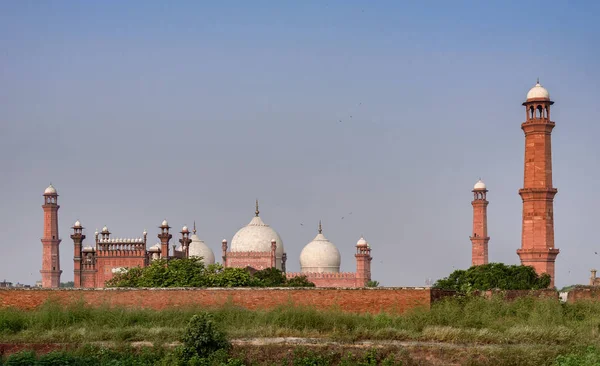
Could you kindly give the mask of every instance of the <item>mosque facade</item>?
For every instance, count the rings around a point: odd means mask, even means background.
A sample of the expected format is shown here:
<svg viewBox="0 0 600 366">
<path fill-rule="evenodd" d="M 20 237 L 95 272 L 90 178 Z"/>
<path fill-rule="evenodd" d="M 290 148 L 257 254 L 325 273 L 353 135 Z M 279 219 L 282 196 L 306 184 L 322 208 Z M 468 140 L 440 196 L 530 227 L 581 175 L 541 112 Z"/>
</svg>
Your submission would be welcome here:
<svg viewBox="0 0 600 366">
<path fill-rule="evenodd" d="M 363 237 L 356 243 L 356 272 L 340 272 L 341 256 L 336 246 L 324 237 L 320 222 L 316 238 L 304 247 L 300 257 L 301 271 L 296 273 L 286 273 L 287 257 L 281 237 L 273 228 L 263 222 L 259 214 L 257 200 L 255 215 L 247 226 L 240 228 L 233 237 L 229 246 L 227 240 L 222 240 L 222 266 L 227 267 L 248 268 L 254 270 L 260 270 L 273 267 L 283 271 L 287 278 L 305 276 L 318 287 L 365 287 L 371 279 L 371 248 Z M 215 255 L 211 248 L 198 237 L 195 222 L 192 232 L 184 225 L 179 233 L 178 245 L 172 244 L 173 234 L 172 228 L 166 220 L 161 223 L 158 235 L 159 243 L 148 248 L 148 234 L 145 230 L 139 237 L 129 238 L 120 238 L 113 236 L 107 226 L 94 233 L 94 244 L 88 247 L 84 243 L 86 237 L 82 223 L 78 220 L 73 224 L 71 237 L 74 251 L 74 288 L 104 288 L 106 282 L 116 274 L 129 268 L 148 266 L 153 260 L 162 259 L 170 260 L 182 258 L 201 257 L 205 265 L 215 264 Z M 44 192 L 44 226 L 42 271 L 42 287 L 51 288 L 59 287 L 61 273 L 59 259 L 58 212 L 58 192 L 51 184 Z"/>
</svg>

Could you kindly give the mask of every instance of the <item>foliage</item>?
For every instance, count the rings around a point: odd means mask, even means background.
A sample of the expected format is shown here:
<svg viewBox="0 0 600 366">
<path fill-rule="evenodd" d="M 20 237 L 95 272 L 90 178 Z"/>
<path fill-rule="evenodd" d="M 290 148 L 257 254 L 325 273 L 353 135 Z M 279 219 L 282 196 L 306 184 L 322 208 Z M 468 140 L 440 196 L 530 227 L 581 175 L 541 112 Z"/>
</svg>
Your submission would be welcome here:
<svg viewBox="0 0 600 366">
<path fill-rule="evenodd" d="M 264 286 L 269 287 L 280 287 L 286 283 L 286 277 L 284 273 L 276 268 L 271 267 L 258 271 L 254 273 L 254 277 L 260 280 Z"/>
<path fill-rule="evenodd" d="M 572 352 L 568 354 L 564 355 L 559 355 L 556 359 L 554 365 L 557 366 L 595 366 L 600 365 L 600 349 L 593 346 L 588 346 L 584 351 L 576 352 Z"/>
<path fill-rule="evenodd" d="M 379 287 L 379 283 L 378 281 L 370 280 L 368 282 L 367 280 L 366 287 Z"/>
<path fill-rule="evenodd" d="M 314 283 L 309 281 L 307 277 L 303 275 L 299 276 L 297 276 L 287 280 L 285 284 L 283 285 L 286 287 L 315 287 Z"/>
<path fill-rule="evenodd" d="M 156 288 L 167 287 L 271 287 L 278 286 L 309 287 L 315 285 L 304 277 L 287 281 L 284 273 L 274 268 L 263 269 L 252 274 L 245 268 L 226 268 L 219 264 L 211 264 L 206 267 L 199 256 L 185 259 L 176 259 L 168 261 L 161 259 L 155 260 L 148 266 L 143 268 L 135 267 L 117 274 L 106 283 L 107 287 L 152 287 Z"/>
<path fill-rule="evenodd" d="M 210 356 L 215 352 L 221 350 L 228 350 L 232 347 L 226 336 L 216 325 L 211 314 L 205 312 L 192 316 L 189 322 L 182 338 L 182 355 L 185 360 L 189 360 L 194 357 L 205 358 Z"/>
<path fill-rule="evenodd" d="M 59 286 L 61 288 L 73 288 L 74 286 L 74 281 L 69 281 L 67 282 L 61 282 Z"/>
<path fill-rule="evenodd" d="M 535 290 L 548 288 L 551 279 L 548 274 L 537 275 L 533 267 L 520 265 L 506 265 L 502 263 L 490 263 L 485 265 L 473 266 L 466 270 L 457 270 L 453 272 L 447 277 L 437 281 L 432 287 L 447 290 L 453 290 L 462 293 L 468 293 L 478 290 L 482 291 L 494 289 L 507 290 Z"/>
</svg>

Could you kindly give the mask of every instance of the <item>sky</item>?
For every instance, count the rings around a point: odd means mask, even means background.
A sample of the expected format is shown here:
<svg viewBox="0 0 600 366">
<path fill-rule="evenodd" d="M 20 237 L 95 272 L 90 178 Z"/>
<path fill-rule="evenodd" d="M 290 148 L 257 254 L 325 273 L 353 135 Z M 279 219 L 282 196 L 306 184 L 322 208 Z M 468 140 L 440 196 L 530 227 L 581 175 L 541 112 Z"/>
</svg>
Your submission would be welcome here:
<svg viewBox="0 0 600 366">
<path fill-rule="evenodd" d="M 343 271 L 355 271 L 354 246 L 362 234 L 372 246 L 372 277 L 384 286 L 421 286 L 471 265 L 472 186 L 481 176 L 488 188 L 489 261 L 519 264 L 516 251 L 521 245 L 521 200 L 517 192 L 523 185 L 524 136 L 520 126 L 526 116 L 522 102 L 538 76 L 554 102 L 551 118 L 557 123 L 552 136 L 555 200 L 556 286 L 588 282 L 590 268 L 600 268 L 600 246 L 592 229 L 600 219 L 599 167 L 600 29 L 600 3 L 592 1 L 439 1 L 419 2 L 397 1 L 219 1 L 41 2 L 24 0 L 0 3 L 0 192 L 4 192 L 0 212 L 0 280 L 31 284 L 40 279 L 43 190 L 51 183 L 59 190 L 62 281 L 73 280 L 73 246 L 69 228 L 79 219 L 88 235 L 84 245 L 92 245 L 94 230 L 106 225 L 116 237 L 139 237 L 146 228 L 150 246 L 157 242 L 158 227 L 164 218 L 176 229 L 196 223 L 199 235 L 220 258 L 220 244 L 253 219 L 255 198 L 260 200 L 261 218 L 282 236 L 290 271 L 299 271 L 300 250 L 316 236 L 318 220 L 323 220 L 323 233 L 341 250 Z"/>
</svg>

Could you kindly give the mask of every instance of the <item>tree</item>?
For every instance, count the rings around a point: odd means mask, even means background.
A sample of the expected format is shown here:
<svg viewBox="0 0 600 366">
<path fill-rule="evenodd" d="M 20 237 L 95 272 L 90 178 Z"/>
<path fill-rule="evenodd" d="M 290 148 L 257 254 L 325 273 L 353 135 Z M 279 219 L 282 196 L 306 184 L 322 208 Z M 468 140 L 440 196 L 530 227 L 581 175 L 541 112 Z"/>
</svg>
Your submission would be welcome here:
<svg viewBox="0 0 600 366">
<path fill-rule="evenodd" d="M 73 288 L 74 286 L 74 281 L 69 281 L 65 282 L 60 282 L 59 288 Z"/>
<path fill-rule="evenodd" d="M 367 280 L 366 287 L 379 287 L 379 283 L 378 281 L 370 280 L 368 282 Z"/>
<path fill-rule="evenodd" d="M 481 291 L 494 289 L 507 290 L 534 290 L 548 288 L 551 279 L 548 274 L 538 275 L 533 267 L 520 265 L 506 265 L 502 263 L 490 263 L 485 265 L 473 266 L 466 270 L 457 270 L 453 272 L 447 277 L 437 281 L 433 287 L 436 288 L 466 293 L 477 290 Z"/>
<path fill-rule="evenodd" d="M 275 268 L 269 268 L 259 271 L 251 271 L 245 268 L 226 268 L 219 264 L 213 264 L 205 266 L 200 257 L 168 260 L 161 259 L 155 260 L 147 267 L 133 267 L 115 274 L 112 279 L 106 282 L 106 287 L 148 287 L 152 288 L 173 287 L 304 287 L 314 287 L 313 283 L 309 281 L 304 275 L 288 280 L 283 272 Z"/>
<path fill-rule="evenodd" d="M 286 287 L 315 287 L 314 283 L 309 281 L 307 277 L 303 275 L 300 275 L 287 280 L 285 284 L 283 285 Z"/>
</svg>

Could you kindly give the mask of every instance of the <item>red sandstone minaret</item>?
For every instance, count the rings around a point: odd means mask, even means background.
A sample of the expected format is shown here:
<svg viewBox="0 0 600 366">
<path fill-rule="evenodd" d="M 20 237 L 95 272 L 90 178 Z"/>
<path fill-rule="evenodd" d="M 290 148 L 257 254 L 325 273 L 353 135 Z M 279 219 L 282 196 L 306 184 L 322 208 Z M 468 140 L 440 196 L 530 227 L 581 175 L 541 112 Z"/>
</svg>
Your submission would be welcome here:
<svg viewBox="0 0 600 366">
<path fill-rule="evenodd" d="M 168 261 L 169 255 L 169 242 L 173 235 L 169 233 L 169 229 L 171 228 L 168 224 L 167 220 L 165 219 L 162 223 L 160 227 L 161 231 L 159 235 L 158 233 L 158 238 L 160 239 L 161 243 L 161 258 L 167 259 Z"/>
<path fill-rule="evenodd" d="M 533 266 L 538 274 L 547 273 L 553 278 L 549 287 L 554 287 L 555 267 L 555 261 L 559 251 L 554 245 L 553 199 L 558 190 L 552 185 L 551 132 L 555 125 L 550 119 L 550 106 L 554 103 L 550 100 L 548 91 L 540 85 L 539 81 L 528 93 L 527 99 L 523 104 L 526 108 L 526 120 L 521 126 L 525 134 L 525 151 L 524 186 L 519 191 L 523 204 L 522 241 L 521 249 L 517 251 L 523 265 Z"/>
<path fill-rule="evenodd" d="M 77 220 L 72 228 L 74 233 L 70 236 L 74 243 L 74 288 L 81 288 L 81 274 L 82 270 L 81 266 L 82 258 L 82 242 L 86 237 L 83 233 L 83 228 L 79 220 Z"/>
<path fill-rule="evenodd" d="M 486 186 L 482 180 L 479 180 L 475 185 L 473 190 L 474 196 L 474 200 L 472 201 L 473 211 L 473 233 L 470 239 L 472 243 L 472 266 L 488 264 L 488 246 L 489 238 L 487 234 L 487 207 L 489 202 L 486 199 L 487 191 Z"/>
<path fill-rule="evenodd" d="M 58 210 L 60 207 L 57 203 L 57 199 L 58 195 L 56 190 L 51 184 L 44 192 L 44 203 L 42 207 L 44 211 L 44 231 L 41 241 L 43 245 L 42 264 L 42 268 L 40 272 L 42 276 L 42 287 L 47 288 L 58 288 L 60 284 L 60 277 L 62 272 L 60 268 L 59 247 L 60 241 L 58 230 Z"/>
<path fill-rule="evenodd" d="M 362 236 L 356 244 L 357 251 L 355 255 L 356 261 L 356 287 L 365 287 L 371 279 L 371 263 L 372 259 L 371 254 L 371 250 L 370 246 L 366 240 Z M 320 232 L 320 226 L 319 229 Z"/>
</svg>

